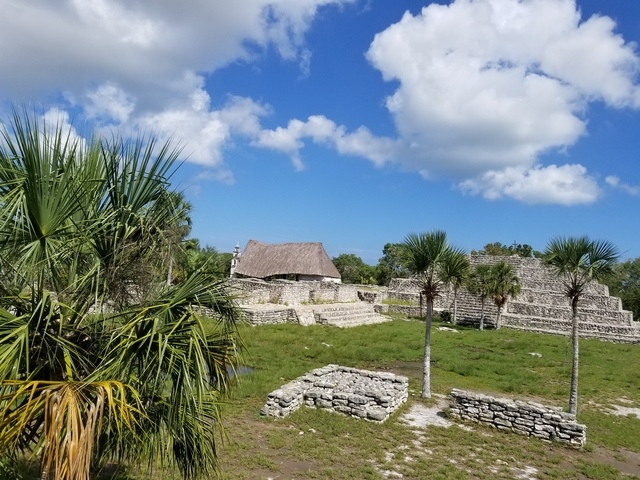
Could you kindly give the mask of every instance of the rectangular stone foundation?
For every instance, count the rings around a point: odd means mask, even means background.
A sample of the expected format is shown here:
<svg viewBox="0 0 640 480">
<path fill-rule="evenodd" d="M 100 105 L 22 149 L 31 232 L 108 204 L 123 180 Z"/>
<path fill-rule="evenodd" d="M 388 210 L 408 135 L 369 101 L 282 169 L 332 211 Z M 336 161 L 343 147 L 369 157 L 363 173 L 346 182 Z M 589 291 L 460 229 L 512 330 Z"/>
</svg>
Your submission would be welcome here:
<svg viewBox="0 0 640 480">
<path fill-rule="evenodd" d="M 328 365 L 321 368 L 313 370 L 272 392 L 267 396 L 267 401 L 260 413 L 268 416 L 285 417 L 303 405 L 313 408 L 320 408 L 375 422 L 384 422 L 408 397 L 408 378 L 385 372 L 376 372 L 335 365 Z"/>
</svg>

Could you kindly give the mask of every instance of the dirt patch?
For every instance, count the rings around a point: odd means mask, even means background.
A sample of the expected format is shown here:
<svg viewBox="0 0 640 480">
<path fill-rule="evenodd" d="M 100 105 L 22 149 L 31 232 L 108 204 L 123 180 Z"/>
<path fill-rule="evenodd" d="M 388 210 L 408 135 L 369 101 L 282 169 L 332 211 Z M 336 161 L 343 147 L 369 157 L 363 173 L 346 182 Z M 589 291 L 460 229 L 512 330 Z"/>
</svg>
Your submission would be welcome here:
<svg viewBox="0 0 640 480">
<path fill-rule="evenodd" d="M 442 395 L 436 395 L 437 403 L 435 406 L 429 407 L 421 403 L 416 403 L 411 406 L 409 411 L 400 416 L 400 421 L 411 427 L 418 428 L 425 428 L 429 426 L 448 427 L 454 424 L 447 419 L 443 409 L 447 407 L 446 397 Z"/>
<path fill-rule="evenodd" d="M 628 407 L 616 405 L 613 405 L 612 408 L 608 408 L 603 411 L 606 413 L 612 415 L 623 416 L 634 415 L 640 419 L 640 408 Z"/>
</svg>

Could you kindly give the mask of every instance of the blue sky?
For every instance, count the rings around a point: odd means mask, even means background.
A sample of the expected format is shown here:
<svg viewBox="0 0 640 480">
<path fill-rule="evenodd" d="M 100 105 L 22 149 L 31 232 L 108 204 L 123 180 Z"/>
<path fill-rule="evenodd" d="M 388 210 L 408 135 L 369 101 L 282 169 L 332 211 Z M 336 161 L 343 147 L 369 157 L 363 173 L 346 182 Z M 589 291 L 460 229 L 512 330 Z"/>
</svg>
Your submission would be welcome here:
<svg viewBox="0 0 640 480">
<path fill-rule="evenodd" d="M 621 0 L 462 0 L 435 2 L 367 0 L 246 0 L 242 2 L 85 0 L 6 0 L 0 20 L 0 92 L 5 110 L 10 101 L 42 104 L 44 116 L 69 122 L 71 128 L 119 129 L 125 136 L 143 128 L 182 141 L 185 160 L 173 181 L 193 205 L 193 236 L 223 252 L 252 238 L 263 242 L 322 241 L 330 256 L 352 252 L 375 265 L 386 242 L 400 242 L 410 232 L 445 229 L 451 242 L 469 251 L 491 242 L 528 243 L 541 251 L 552 236 L 585 235 L 616 243 L 624 259 L 639 257 L 640 170 L 636 165 L 640 144 L 640 47 L 640 2 Z"/>
</svg>

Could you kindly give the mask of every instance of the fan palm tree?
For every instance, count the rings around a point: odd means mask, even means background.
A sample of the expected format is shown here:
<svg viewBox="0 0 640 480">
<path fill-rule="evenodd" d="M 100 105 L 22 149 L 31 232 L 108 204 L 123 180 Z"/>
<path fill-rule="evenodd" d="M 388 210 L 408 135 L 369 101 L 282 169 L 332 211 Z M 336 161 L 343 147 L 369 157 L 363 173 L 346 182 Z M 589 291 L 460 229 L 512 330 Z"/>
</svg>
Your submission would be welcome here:
<svg viewBox="0 0 640 480">
<path fill-rule="evenodd" d="M 423 367 L 423 383 L 421 395 L 424 398 L 430 398 L 431 394 L 430 387 L 430 337 L 433 314 L 433 302 L 441 293 L 446 284 L 444 272 L 447 268 L 447 264 L 462 254 L 461 250 L 455 248 L 449 245 L 444 231 L 434 231 L 427 233 L 412 234 L 407 235 L 403 243 L 403 255 L 406 267 L 413 277 L 413 281 L 426 301 L 426 317 L 425 340 Z"/>
<path fill-rule="evenodd" d="M 452 324 L 457 324 L 457 300 L 459 288 L 463 285 L 470 272 L 470 264 L 467 255 L 463 252 L 456 252 L 444 266 L 443 271 L 443 280 L 448 284 L 452 286 L 454 295 Z"/>
<path fill-rule="evenodd" d="M 490 280 L 491 294 L 494 298 L 494 302 L 498 310 L 496 320 L 496 329 L 500 329 L 502 309 L 509 297 L 514 298 L 520 293 L 521 289 L 518 277 L 514 268 L 511 264 L 502 261 L 491 266 L 490 273 Z"/>
<path fill-rule="evenodd" d="M 167 207 L 165 200 L 178 151 L 169 144 L 158 145 L 151 136 L 128 141 L 118 138 L 81 140 L 59 125 L 46 124 L 28 111 L 15 109 L 12 119 L 0 132 L 0 348 L 0 456 L 9 456 L 23 450 L 40 456 L 42 477 L 60 480 L 86 480 L 93 468 L 110 459 L 149 462 L 170 458 L 186 479 L 213 472 L 217 468 L 215 436 L 220 429 L 220 401 L 230 385 L 227 367 L 237 362 L 239 345 L 236 327 L 240 312 L 225 286 L 197 271 L 179 285 L 165 286 L 159 263 L 165 256 L 164 230 L 179 212 Z"/>
<path fill-rule="evenodd" d="M 481 301 L 481 310 L 479 326 L 479 330 L 484 330 L 484 315 L 486 298 L 491 294 L 491 266 L 486 264 L 476 264 L 472 270 L 467 280 L 466 285 L 470 293 L 479 297 Z"/>
<path fill-rule="evenodd" d="M 564 287 L 564 295 L 570 299 L 572 312 L 572 339 L 573 347 L 572 368 L 569 407 L 569 413 L 577 414 L 578 392 L 579 338 L 579 322 L 578 307 L 579 301 L 589 283 L 596 282 L 611 272 L 618 257 L 617 249 L 609 241 L 593 240 L 586 236 L 581 237 L 560 237 L 550 240 L 544 253 L 544 263 L 551 267 L 557 276 L 562 279 Z"/>
</svg>

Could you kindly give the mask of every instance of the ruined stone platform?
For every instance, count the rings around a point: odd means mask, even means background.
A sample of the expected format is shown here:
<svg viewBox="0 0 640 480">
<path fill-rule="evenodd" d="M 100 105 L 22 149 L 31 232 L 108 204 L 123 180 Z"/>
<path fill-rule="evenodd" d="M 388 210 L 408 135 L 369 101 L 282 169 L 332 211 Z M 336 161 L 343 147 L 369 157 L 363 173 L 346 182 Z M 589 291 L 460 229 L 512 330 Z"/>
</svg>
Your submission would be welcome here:
<svg viewBox="0 0 640 480">
<path fill-rule="evenodd" d="M 375 422 L 384 422 L 408 397 L 408 378 L 386 372 L 376 372 L 335 365 L 327 366 L 313 370 L 276 390 L 268 394 L 266 403 L 260 413 L 267 416 L 285 417 L 303 405 L 313 408 L 320 408 Z"/>
<path fill-rule="evenodd" d="M 380 314 L 375 311 L 374 305 L 359 301 L 344 303 L 330 303 L 314 305 L 303 305 L 289 306 L 267 303 L 268 304 L 240 305 L 248 322 L 253 325 L 260 325 L 290 323 L 297 323 L 303 325 L 311 325 L 316 324 L 333 326 L 343 328 L 374 324 L 391 321 L 391 318 Z"/>
</svg>

